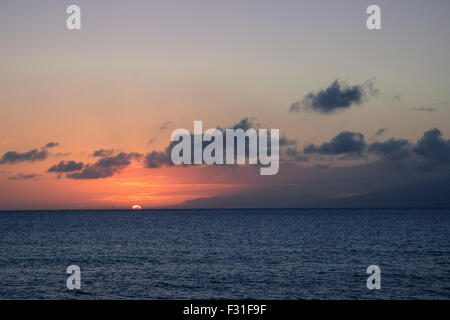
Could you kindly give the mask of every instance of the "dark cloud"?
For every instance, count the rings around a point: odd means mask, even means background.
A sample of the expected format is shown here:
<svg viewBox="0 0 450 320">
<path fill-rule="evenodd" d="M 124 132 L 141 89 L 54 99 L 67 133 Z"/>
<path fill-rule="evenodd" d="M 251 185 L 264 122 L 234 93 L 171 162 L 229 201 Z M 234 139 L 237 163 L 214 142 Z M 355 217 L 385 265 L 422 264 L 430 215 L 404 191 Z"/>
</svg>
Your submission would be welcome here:
<svg viewBox="0 0 450 320">
<path fill-rule="evenodd" d="M 172 166 L 174 165 L 171 159 L 171 155 L 172 149 L 179 141 L 171 141 L 168 146 L 164 151 L 153 151 L 145 155 L 144 160 L 144 166 L 151 169 L 153 168 L 157 168 L 165 166 Z M 191 161 L 193 164 L 194 158 L 193 160 L 194 154 L 194 135 L 192 134 L 190 138 L 191 140 Z M 210 142 L 208 141 L 202 141 L 202 151 Z"/>
<path fill-rule="evenodd" d="M 440 169 L 447 170 L 450 165 L 450 141 L 443 138 L 440 130 L 436 128 L 426 131 L 423 135 L 415 144 L 403 139 L 390 139 L 384 142 L 375 142 L 368 146 L 368 153 L 377 154 L 381 156 L 379 163 L 387 164 L 401 171 L 434 171 Z"/>
<path fill-rule="evenodd" d="M 41 175 L 35 174 L 27 174 L 19 173 L 18 175 L 9 177 L 8 180 L 14 181 L 21 180 L 27 180 L 37 178 Z"/>
<path fill-rule="evenodd" d="M 368 159 L 368 155 L 366 152 L 362 152 L 360 153 L 345 153 L 336 157 L 337 160 L 341 160 L 345 161 L 352 160 L 366 160 Z"/>
<path fill-rule="evenodd" d="M 304 156 L 301 151 L 296 148 L 298 147 L 290 147 L 286 149 L 285 154 L 289 159 L 292 159 L 299 162 L 308 161 L 308 157 Z"/>
<path fill-rule="evenodd" d="M 85 165 L 85 166 L 81 172 L 78 172 L 67 174 L 66 177 L 72 179 L 94 179 L 105 178 L 110 177 L 117 173 L 121 171 L 129 165 L 130 165 L 132 160 L 138 160 L 142 158 L 142 155 L 138 153 L 125 153 L 121 152 L 115 156 L 107 157 L 102 158 L 92 165 L 90 164 Z"/>
<path fill-rule="evenodd" d="M 147 154 L 144 158 L 144 163 L 146 168 L 158 168 L 164 166 L 172 166 L 171 153 L 172 149 L 178 142 L 173 140 L 164 151 L 153 151 Z M 255 121 L 255 118 L 245 117 L 232 126 L 231 129 L 241 129 L 245 131 L 252 128 L 256 129 L 261 125 Z M 291 146 L 296 144 L 296 140 L 290 139 L 284 136 L 281 136 L 279 142 L 279 147 Z M 202 141 L 202 150 L 208 145 L 213 141 Z M 195 135 L 191 134 L 191 150 L 194 150 L 194 136 Z M 248 138 L 246 138 L 246 143 L 245 152 L 247 156 L 249 152 L 248 149 Z M 218 127 L 216 128 L 224 134 L 224 145 L 225 143 L 225 129 Z M 235 153 L 237 146 L 237 138 L 235 138 Z M 223 151 L 224 159 L 226 156 L 226 150 Z M 192 157 L 191 161 L 193 164 L 193 159 L 194 155 L 192 151 Z M 269 151 L 270 153 L 270 146 Z"/>
<path fill-rule="evenodd" d="M 450 140 L 446 139 L 439 129 L 427 130 L 417 141 L 393 138 L 385 141 L 368 144 L 361 153 L 370 156 L 371 161 L 349 165 L 337 166 L 331 166 L 325 170 L 320 170 L 324 165 L 308 166 L 301 166 L 291 163 L 285 163 L 285 167 L 277 176 L 283 183 L 279 185 L 272 181 L 268 187 L 261 183 L 255 183 L 250 194 L 239 192 L 235 194 L 190 200 L 182 204 L 181 207 L 198 208 L 224 207 L 247 208 L 263 207 L 270 208 L 290 207 L 294 208 L 319 206 L 324 207 L 425 207 L 429 206 L 442 207 L 449 205 L 450 168 Z M 304 155 L 294 148 L 288 148 L 285 153 L 293 157 Z M 440 182 L 434 183 L 440 178 L 445 178 Z M 335 202 L 337 198 L 344 199 Z M 284 186 L 289 182 L 289 187 Z M 327 201 L 334 199 L 331 203 Z"/>
<path fill-rule="evenodd" d="M 258 129 L 260 125 L 257 121 L 256 123 L 256 119 L 252 117 L 246 117 L 240 120 L 232 126 L 229 128 L 234 130 L 239 129 L 241 129 L 245 131 L 252 128 L 254 129 Z M 221 131 L 222 131 L 223 134 L 225 134 L 225 129 L 220 127 L 221 126 L 217 126 L 217 129 Z"/>
<path fill-rule="evenodd" d="M 59 143 L 57 142 L 50 142 L 46 144 L 44 148 L 51 148 L 59 146 Z"/>
<path fill-rule="evenodd" d="M 368 148 L 369 153 L 373 153 L 383 155 L 383 156 L 397 154 L 397 155 L 401 154 L 405 154 L 409 152 L 411 145 L 409 141 L 402 139 L 396 139 L 392 138 L 388 140 L 383 142 L 375 142 L 369 145 Z"/>
<path fill-rule="evenodd" d="M 384 135 L 387 131 L 389 129 L 385 128 L 380 128 L 380 130 L 379 128 L 375 134 L 376 137 Z"/>
<path fill-rule="evenodd" d="M 58 164 L 53 166 L 47 170 L 47 172 L 62 173 L 70 172 L 79 171 L 83 168 L 83 164 L 82 162 L 68 161 L 62 161 Z"/>
<path fill-rule="evenodd" d="M 364 134 L 357 132 L 353 132 L 343 131 L 333 138 L 328 142 L 321 144 L 323 145 L 317 146 L 312 144 L 308 145 L 304 148 L 303 153 L 308 154 L 317 153 L 315 154 L 330 155 L 338 155 L 348 153 L 361 153 L 365 150 L 366 146 L 364 139 Z"/>
<path fill-rule="evenodd" d="M 0 161 L 0 164 L 13 164 L 21 162 L 29 161 L 31 162 L 44 160 L 48 157 L 48 153 L 47 149 L 44 148 L 40 150 L 36 149 L 23 153 L 19 153 L 15 151 L 10 151 L 4 154 Z"/>
<path fill-rule="evenodd" d="M 426 160 L 432 161 L 441 164 L 450 164 L 450 140 L 444 140 L 442 137 L 442 133 L 439 129 L 435 128 L 424 133 L 423 137 L 419 140 L 413 149 L 414 153 L 421 156 Z"/>
<path fill-rule="evenodd" d="M 158 168 L 164 166 L 172 166 L 171 154 L 172 148 L 179 142 L 175 141 L 171 141 L 168 146 L 164 151 L 153 151 L 145 155 L 144 160 L 144 164 L 146 168 Z M 243 129 L 244 131 L 254 126 L 253 118 L 246 117 L 242 119 L 231 128 L 236 129 Z M 191 150 L 195 149 L 194 148 L 194 136 L 195 135 L 191 134 Z M 211 142 L 207 141 L 202 141 L 202 147 L 203 149 Z M 218 127 L 216 128 L 224 133 L 225 129 Z M 192 163 L 193 161 L 193 156 L 194 156 L 192 151 Z"/>
<path fill-rule="evenodd" d="M 295 146 L 297 144 L 297 140 L 293 139 L 291 139 L 285 136 L 281 136 L 279 139 L 279 147 L 291 146 Z"/>
<path fill-rule="evenodd" d="M 49 153 L 47 149 L 55 147 L 60 144 L 56 142 L 50 142 L 40 149 L 34 149 L 24 153 L 20 153 L 15 151 L 9 151 L 4 154 L 0 160 L 0 164 L 12 164 L 29 161 L 31 162 L 44 160 L 48 157 Z"/>
<path fill-rule="evenodd" d="M 322 170 L 331 168 L 329 166 L 325 164 L 320 164 L 320 163 L 311 167 L 313 169 L 317 169 Z"/>
<path fill-rule="evenodd" d="M 450 166 L 450 140 L 445 140 L 442 136 L 442 132 L 436 128 L 426 132 L 415 144 L 405 139 L 398 139 L 394 138 L 381 142 L 374 142 L 367 145 L 362 134 L 357 132 L 342 132 L 328 142 L 324 143 L 319 146 L 312 144 L 306 146 L 303 150 L 303 154 L 338 155 L 343 155 L 337 160 L 356 159 L 356 157 L 364 158 L 371 154 L 379 156 L 375 163 L 390 166 L 401 171 L 431 171 L 440 168 L 446 168 Z M 289 155 L 294 158 L 300 156 L 298 150 L 289 150 Z"/>
<path fill-rule="evenodd" d="M 239 122 L 234 125 L 233 125 L 232 129 L 241 129 L 245 131 L 251 128 L 258 128 L 259 125 L 260 124 L 255 122 L 255 118 L 252 118 L 246 117 L 242 119 Z"/>
<path fill-rule="evenodd" d="M 153 152 L 147 154 L 144 158 L 144 164 L 146 168 L 157 168 L 161 167 L 165 165 L 172 165 L 172 162 L 170 156 L 169 148 L 167 148 L 166 151 L 162 152 L 152 151 Z"/>
<path fill-rule="evenodd" d="M 173 122 L 169 121 L 165 122 L 159 129 L 161 130 L 165 130 L 170 128 L 171 126 L 172 128 Z"/>
<path fill-rule="evenodd" d="M 93 154 L 91 155 L 94 157 L 108 157 L 113 155 L 114 154 L 114 150 L 112 149 L 98 149 L 100 150 L 95 150 Z"/>
<path fill-rule="evenodd" d="M 411 110 L 416 111 L 432 112 L 438 111 L 437 110 L 439 109 L 428 107 L 417 107 L 419 108 L 414 108 Z"/>
<path fill-rule="evenodd" d="M 302 110 L 307 110 L 324 114 L 332 114 L 339 110 L 347 109 L 354 105 L 360 105 L 366 101 L 371 96 L 377 93 L 377 91 L 373 86 L 373 82 L 370 80 L 360 85 L 349 86 L 345 82 L 341 82 L 336 79 L 330 86 L 317 92 L 318 93 L 311 92 L 306 95 L 300 100 L 292 104 L 290 108 L 290 112 L 298 112 Z"/>
</svg>

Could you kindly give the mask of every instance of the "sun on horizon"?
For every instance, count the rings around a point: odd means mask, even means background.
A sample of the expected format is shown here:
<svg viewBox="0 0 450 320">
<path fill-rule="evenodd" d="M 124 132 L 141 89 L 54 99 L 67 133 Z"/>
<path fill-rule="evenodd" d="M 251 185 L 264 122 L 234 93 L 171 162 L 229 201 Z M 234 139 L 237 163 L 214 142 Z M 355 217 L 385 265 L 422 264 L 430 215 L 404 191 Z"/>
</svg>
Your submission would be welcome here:
<svg viewBox="0 0 450 320">
<path fill-rule="evenodd" d="M 132 206 L 131 209 L 134 210 L 142 210 L 142 206 L 136 204 Z"/>
</svg>

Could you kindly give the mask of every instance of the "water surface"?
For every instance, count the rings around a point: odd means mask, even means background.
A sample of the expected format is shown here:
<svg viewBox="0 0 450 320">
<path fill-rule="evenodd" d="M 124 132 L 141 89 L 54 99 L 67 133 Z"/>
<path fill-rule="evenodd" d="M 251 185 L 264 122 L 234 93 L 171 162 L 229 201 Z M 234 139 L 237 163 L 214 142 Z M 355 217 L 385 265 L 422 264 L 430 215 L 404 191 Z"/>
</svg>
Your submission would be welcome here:
<svg viewBox="0 0 450 320">
<path fill-rule="evenodd" d="M 263 210 L 180 210 L 106 211 L 56 211 L 0 212 L 0 299 L 262 299 L 450 299 L 450 210 L 398 209 L 316 209 L 267 209 Z M 73 264 L 80 266 L 82 290 L 77 293 L 66 288 L 66 267 Z M 366 286 L 366 268 L 373 263 L 381 267 L 381 290 L 368 290 Z"/>
</svg>

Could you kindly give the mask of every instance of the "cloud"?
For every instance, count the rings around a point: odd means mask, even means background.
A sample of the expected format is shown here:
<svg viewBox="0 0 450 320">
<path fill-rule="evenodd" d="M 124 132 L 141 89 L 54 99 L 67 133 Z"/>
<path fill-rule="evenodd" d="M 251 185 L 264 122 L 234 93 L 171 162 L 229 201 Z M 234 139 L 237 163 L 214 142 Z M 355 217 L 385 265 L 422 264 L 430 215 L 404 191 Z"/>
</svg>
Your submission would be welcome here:
<svg viewBox="0 0 450 320">
<path fill-rule="evenodd" d="M 416 111 L 431 112 L 439 111 L 437 110 L 439 109 L 428 107 L 417 107 L 419 108 L 414 108 L 411 110 Z"/>
<path fill-rule="evenodd" d="M 166 122 L 158 129 L 163 130 L 164 130 L 168 129 L 173 126 L 173 122 L 169 121 Z"/>
<path fill-rule="evenodd" d="M 12 164 L 29 161 L 29 162 L 40 161 L 44 160 L 48 157 L 49 153 L 47 149 L 55 147 L 60 144 L 56 142 L 49 142 L 43 147 L 39 151 L 38 149 L 34 149 L 24 153 L 20 153 L 15 151 L 9 151 L 4 154 L 0 160 L 0 164 Z"/>
<path fill-rule="evenodd" d="M 10 151 L 5 153 L 1 159 L 0 164 L 13 164 L 21 162 L 29 161 L 31 162 L 45 160 L 48 156 L 48 151 L 45 149 L 37 150 L 39 149 L 33 149 L 33 150 L 23 153 L 19 153 L 15 151 Z"/>
<path fill-rule="evenodd" d="M 117 173 L 121 171 L 129 165 L 130 165 L 132 160 L 138 160 L 142 158 L 142 154 L 131 152 L 133 153 L 125 153 L 121 152 L 115 156 L 107 157 L 102 158 L 93 164 L 87 164 L 80 173 L 78 172 L 67 174 L 66 177 L 72 179 L 94 179 L 105 178 L 110 177 Z"/>
<path fill-rule="evenodd" d="M 153 151 L 152 152 L 145 155 L 144 160 L 144 164 L 146 168 L 158 168 L 167 165 L 169 166 L 173 164 L 170 157 L 170 153 L 168 152 L 169 148 L 167 148 L 165 152 L 161 152 Z"/>
<path fill-rule="evenodd" d="M 19 173 L 18 175 L 9 177 L 8 180 L 14 181 L 21 180 L 27 180 L 37 178 L 41 175 L 35 174 L 27 174 Z"/>
<path fill-rule="evenodd" d="M 82 162 L 68 161 L 62 161 L 58 164 L 53 166 L 46 171 L 48 172 L 63 173 L 70 172 L 79 171 L 83 168 L 83 164 Z"/>
<path fill-rule="evenodd" d="M 59 152 L 54 155 L 57 157 L 66 157 L 71 155 L 73 153 L 69 152 Z"/>
<path fill-rule="evenodd" d="M 412 143 L 407 140 L 401 139 L 392 139 L 382 142 L 374 142 L 368 146 L 367 151 L 369 153 L 380 155 L 381 157 L 378 161 L 381 163 L 390 165 L 401 171 L 433 171 L 439 169 L 443 169 L 447 170 L 450 165 L 450 140 L 446 140 L 442 137 L 442 133 L 439 129 L 435 128 L 425 132 L 421 138 L 416 143 Z"/>
<path fill-rule="evenodd" d="M 291 147 L 286 149 L 285 153 L 287 157 L 296 161 L 301 162 L 310 160 L 306 156 L 302 155 L 301 151 L 297 149 L 297 147 Z"/>
<path fill-rule="evenodd" d="M 304 148 L 303 153 L 308 154 L 317 153 L 315 154 L 332 155 L 336 155 L 350 153 L 361 153 L 365 150 L 366 146 L 364 139 L 364 134 L 357 132 L 353 132 L 343 131 L 333 138 L 328 142 L 321 144 L 323 145 L 317 146 L 312 144 L 308 145 Z"/>
<path fill-rule="evenodd" d="M 145 155 L 144 159 L 144 163 L 146 168 L 158 168 L 164 166 L 172 166 L 171 153 L 172 149 L 178 142 L 173 140 L 164 151 L 153 151 Z M 235 129 L 241 129 L 245 131 L 252 128 L 254 129 L 258 128 L 260 124 L 255 121 L 257 119 L 249 117 L 245 117 L 239 121 L 230 128 Z M 284 136 L 281 136 L 279 142 L 279 147 L 291 146 L 296 144 L 296 140 L 290 139 Z M 207 141 L 202 141 L 202 150 L 208 145 L 213 142 Z M 193 134 L 191 134 L 191 147 L 194 151 L 194 141 Z M 246 145 L 245 150 L 247 156 L 248 154 L 248 140 L 246 137 Z M 225 135 L 225 129 L 218 126 L 217 129 L 221 131 Z M 224 158 L 226 155 L 226 150 L 223 150 Z M 237 148 L 237 144 L 235 139 L 235 148 Z M 192 163 L 194 155 L 192 151 Z M 270 146 L 269 151 L 270 153 Z"/>
<path fill-rule="evenodd" d="M 59 146 L 59 143 L 57 142 L 50 142 L 46 144 L 44 148 L 51 148 Z"/>
<path fill-rule="evenodd" d="M 330 86 L 317 92 L 318 93 L 311 92 L 306 95 L 300 100 L 293 103 L 290 107 L 290 112 L 299 112 L 303 110 L 307 110 L 324 114 L 332 114 L 339 110 L 347 109 L 354 105 L 361 105 L 371 96 L 375 95 L 378 91 L 374 88 L 372 80 L 370 80 L 360 85 L 349 86 L 344 82 L 340 82 L 337 78 Z"/>
<path fill-rule="evenodd" d="M 409 141 L 405 139 L 400 139 L 392 138 L 385 141 L 366 144 L 363 134 L 358 132 L 342 132 L 328 142 L 324 143 L 319 146 L 312 144 L 306 146 L 303 150 L 303 154 L 344 155 L 337 160 L 344 160 L 351 156 L 357 156 L 366 157 L 369 155 L 378 155 L 377 163 L 391 166 L 402 171 L 430 171 L 439 168 L 447 168 L 450 164 L 450 140 L 446 140 L 442 137 L 442 133 L 439 129 L 435 128 L 425 132 L 421 138 L 415 143 Z M 287 155 L 293 158 L 302 156 L 298 150 L 293 149 L 286 152 Z"/>
<path fill-rule="evenodd" d="M 235 129 L 233 130 L 240 129 L 241 129 L 245 131 L 252 128 L 254 129 L 258 129 L 260 125 L 257 121 L 256 123 L 256 119 L 252 117 L 246 117 L 240 120 L 232 126 L 231 127 L 230 129 Z M 221 131 L 222 131 L 223 134 L 225 134 L 225 129 L 220 127 L 221 126 L 217 126 L 217 129 Z"/>
<path fill-rule="evenodd" d="M 255 122 L 255 118 L 246 117 L 242 119 L 239 122 L 234 125 L 233 125 L 232 129 L 241 129 L 245 131 L 251 128 L 258 128 L 260 124 Z"/>
<path fill-rule="evenodd" d="M 414 160 L 411 151 L 412 144 L 408 140 L 391 138 L 391 139 L 381 142 L 375 142 L 369 145 L 367 149 L 367 153 L 376 155 L 380 158 L 376 161 L 382 162 L 389 165 L 392 165 L 398 169 L 403 171 L 407 171 L 412 169 L 418 165 L 414 164 L 418 161 Z"/>
<path fill-rule="evenodd" d="M 114 150 L 112 149 L 98 149 L 100 150 L 95 150 L 93 154 L 91 155 L 94 157 L 105 157 L 112 156 L 114 152 Z"/>
<path fill-rule="evenodd" d="M 281 136 L 279 139 L 279 147 L 291 146 L 295 146 L 297 144 L 297 140 L 293 139 L 291 139 L 285 136 Z"/>
<path fill-rule="evenodd" d="M 173 164 L 171 158 L 171 151 L 174 146 L 179 142 L 176 141 L 171 141 L 168 146 L 164 151 L 153 151 L 145 155 L 144 160 L 144 164 L 146 168 L 158 168 L 164 166 L 172 166 Z M 231 128 L 236 129 L 241 129 L 246 130 L 250 128 L 254 125 L 253 118 L 246 117 L 242 119 Z M 193 135 L 191 135 L 191 147 L 193 151 L 194 146 L 194 142 Z M 201 142 L 204 149 L 210 142 L 206 141 Z M 219 127 L 216 128 L 224 132 L 226 131 Z M 192 155 L 193 158 L 193 152 Z"/>
<path fill-rule="evenodd" d="M 425 159 L 441 164 L 450 164 L 450 140 L 444 140 L 442 137 L 442 133 L 439 129 L 435 128 L 424 133 L 423 137 L 418 141 L 413 150 L 416 154 L 421 156 Z"/>
<path fill-rule="evenodd" d="M 387 134 L 388 128 L 380 128 L 380 130 L 379 128 L 375 134 L 376 137 L 384 135 L 386 132 Z"/>
<path fill-rule="evenodd" d="M 148 140 L 147 145 L 148 146 L 149 146 L 156 142 L 158 140 L 156 138 L 152 138 Z"/>
<path fill-rule="evenodd" d="M 383 142 L 374 142 L 368 146 L 368 152 L 378 154 L 385 156 L 390 155 L 404 155 L 408 153 L 411 147 L 411 145 L 409 141 L 402 139 L 396 139 L 392 138 L 388 140 Z"/>
<path fill-rule="evenodd" d="M 331 168 L 329 166 L 325 164 L 320 164 L 320 163 L 311 167 L 313 169 L 317 169 L 322 170 Z"/>
</svg>

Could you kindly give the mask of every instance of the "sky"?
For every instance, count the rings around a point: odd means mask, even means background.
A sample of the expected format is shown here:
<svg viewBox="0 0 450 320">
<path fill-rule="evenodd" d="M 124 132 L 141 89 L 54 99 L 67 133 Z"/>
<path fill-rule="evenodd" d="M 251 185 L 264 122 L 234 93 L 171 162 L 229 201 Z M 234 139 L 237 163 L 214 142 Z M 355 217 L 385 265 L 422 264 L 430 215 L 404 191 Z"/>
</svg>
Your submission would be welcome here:
<svg viewBox="0 0 450 320">
<path fill-rule="evenodd" d="M 368 30 L 366 8 L 375 2 L 358 0 L 328 1 L 102 1 L 2 0 L 0 7 L 0 210 L 43 209 L 124 208 L 139 204 L 146 208 L 174 206 L 223 206 L 225 202 L 243 206 L 297 206 L 372 192 L 394 186 L 449 176 L 450 152 L 450 65 L 449 61 L 450 41 L 450 1 L 375 1 L 381 8 L 381 30 Z M 258 166 L 172 166 L 166 157 L 172 131 L 178 128 L 193 130 L 193 120 L 202 120 L 204 128 L 279 128 L 283 139 L 279 174 L 272 176 L 260 176 Z M 81 9 L 81 30 L 66 30 L 66 7 L 76 3 Z"/>
</svg>

